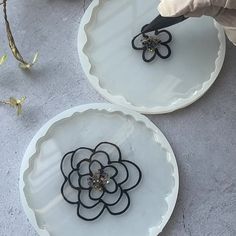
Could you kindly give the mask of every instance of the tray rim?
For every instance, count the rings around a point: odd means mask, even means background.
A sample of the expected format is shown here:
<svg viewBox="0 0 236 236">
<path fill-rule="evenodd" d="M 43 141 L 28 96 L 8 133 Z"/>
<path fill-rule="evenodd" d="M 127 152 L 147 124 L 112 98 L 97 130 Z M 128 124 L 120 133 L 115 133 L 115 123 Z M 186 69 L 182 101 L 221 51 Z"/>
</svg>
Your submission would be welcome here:
<svg viewBox="0 0 236 236">
<path fill-rule="evenodd" d="M 94 103 L 77 106 L 72 108 L 64 111 L 54 117 L 43 125 L 33 138 L 27 148 L 22 161 L 20 171 L 19 186 L 20 194 L 20 198 L 23 209 L 29 221 L 38 234 L 42 236 L 50 236 L 50 233 L 44 228 L 40 228 L 37 222 L 34 212 L 30 207 L 27 202 L 24 192 L 25 183 L 24 182 L 24 173 L 29 167 L 29 163 L 32 157 L 37 150 L 36 146 L 39 140 L 40 139 L 45 136 L 50 128 L 54 124 L 63 119 L 70 118 L 73 114 L 77 113 L 81 113 L 85 111 L 92 110 L 105 110 L 109 112 L 120 112 L 126 115 L 132 116 L 135 120 L 145 123 L 146 127 L 152 130 L 154 135 L 155 141 L 162 145 L 166 150 L 169 154 L 168 157 L 168 161 L 173 167 L 173 176 L 175 180 L 175 185 L 173 188 L 171 193 L 166 197 L 166 201 L 168 205 L 168 209 L 157 229 L 158 230 L 153 233 L 149 236 L 155 236 L 162 232 L 163 229 L 169 220 L 172 214 L 175 207 L 178 195 L 179 187 L 179 175 L 178 168 L 175 156 L 173 151 L 168 141 L 164 135 L 156 125 L 146 117 L 134 111 L 129 110 L 120 106 L 114 105 L 107 103 Z"/>
<path fill-rule="evenodd" d="M 81 20 L 79 27 L 77 42 L 77 47 L 81 65 L 84 72 L 89 82 L 96 91 L 104 98 L 111 103 L 123 106 L 129 109 L 134 110 L 143 114 L 163 114 L 170 113 L 175 111 L 186 107 L 192 104 L 203 96 L 210 88 L 213 84 L 217 78 L 223 66 L 224 61 L 226 52 L 226 39 L 223 27 L 214 20 L 214 25 L 218 32 L 218 39 L 220 44 L 218 52 L 218 56 L 215 61 L 215 70 L 211 74 L 208 80 L 203 83 L 200 88 L 190 93 L 191 94 L 184 98 L 179 98 L 174 102 L 167 106 L 155 106 L 151 107 L 141 106 L 137 106 L 131 103 L 123 96 L 110 93 L 107 89 L 100 86 L 100 81 L 98 77 L 90 73 L 92 66 L 88 57 L 84 51 L 84 47 L 86 46 L 87 42 L 86 27 L 89 23 L 92 16 L 94 10 L 98 7 L 101 2 L 106 0 L 93 0 L 85 12 Z"/>
</svg>

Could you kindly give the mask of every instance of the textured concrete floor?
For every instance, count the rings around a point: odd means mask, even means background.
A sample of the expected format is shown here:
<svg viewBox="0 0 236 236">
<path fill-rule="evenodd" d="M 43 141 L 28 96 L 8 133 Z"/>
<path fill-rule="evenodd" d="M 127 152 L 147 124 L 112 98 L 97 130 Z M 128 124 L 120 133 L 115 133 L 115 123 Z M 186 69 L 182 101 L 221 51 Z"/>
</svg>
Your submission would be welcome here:
<svg viewBox="0 0 236 236">
<path fill-rule="evenodd" d="M 26 73 L 17 68 L 17 63 L 10 54 L 7 44 L 2 19 L 0 30 L 0 53 L 6 52 L 10 55 L 7 63 L 1 66 L 0 87 L 1 98 L 7 98 L 11 95 L 19 96 L 23 95 L 27 96 L 24 115 L 17 119 L 13 109 L 1 106 L 0 141 L 0 235 L 23 236 L 36 235 L 26 218 L 20 204 L 18 186 L 19 171 L 22 157 L 27 146 L 38 129 L 50 118 L 66 109 L 79 104 L 104 101 L 88 84 L 82 71 L 77 53 L 76 41 L 78 26 L 81 16 L 90 1 L 74 0 L 46 0 L 42 1 L 34 0 L 10 0 L 9 5 L 9 17 L 15 37 L 22 54 L 30 58 L 37 49 L 40 54 L 39 61 L 31 72 Z M 173 215 L 161 236 L 183 236 L 187 235 L 196 236 L 236 236 L 236 230 L 236 99 L 236 49 L 228 41 L 226 60 L 219 78 L 207 94 L 201 99 L 190 107 L 172 114 L 159 116 L 148 116 L 151 120 L 155 122 L 167 137 L 175 151 L 180 173 L 180 189 L 178 201 Z"/>
</svg>

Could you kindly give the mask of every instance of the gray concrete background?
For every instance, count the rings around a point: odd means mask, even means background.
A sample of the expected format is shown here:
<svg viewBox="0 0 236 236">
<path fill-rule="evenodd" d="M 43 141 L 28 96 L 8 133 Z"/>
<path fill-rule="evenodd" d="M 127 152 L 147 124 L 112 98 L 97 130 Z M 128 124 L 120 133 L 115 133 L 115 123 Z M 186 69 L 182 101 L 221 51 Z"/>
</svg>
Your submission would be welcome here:
<svg viewBox="0 0 236 236">
<path fill-rule="evenodd" d="M 37 49 L 40 54 L 39 60 L 31 72 L 26 73 L 19 69 L 8 48 L 1 14 L 0 31 L 0 52 L 9 54 L 8 62 L 1 66 L 0 87 L 1 98 L 7 98 L 11 95 L 18 96 L 27 95 L 27 101 L 24 107 L 24 115 L 17 118 L 13 109 L 0 105 L 0 148 L 1 152 L 0 159 L 0 236 L 32 236 L 36 234 L 28 222 L 21 207 L 18 188 L 19 172 L 21 161 L 26 148 L 34 134 L 46 121 L 64 110 L 76 105 L 87 103 L 104 101 L 89 85 L 79 63 L 76 41 L 79 22 L 86 8 L 90 1 L 82 0 L 10 0 L 9 5 L 9 18 L 18 46 L 26 58 L 31 58 Z M 172 145 L 178 162 L 180 174 L 180 190 L 177 205 L 172 217 L 161 236 L 206 236 L 236 236 L 236 106 L 235 102 L 236 94 L 236 49 L 228 41 L 225 63 L 219 78 L 207 94 L 192 106 L 169 115 L 153 116 L 148 116 L 164 133 Z"/>
</svg>

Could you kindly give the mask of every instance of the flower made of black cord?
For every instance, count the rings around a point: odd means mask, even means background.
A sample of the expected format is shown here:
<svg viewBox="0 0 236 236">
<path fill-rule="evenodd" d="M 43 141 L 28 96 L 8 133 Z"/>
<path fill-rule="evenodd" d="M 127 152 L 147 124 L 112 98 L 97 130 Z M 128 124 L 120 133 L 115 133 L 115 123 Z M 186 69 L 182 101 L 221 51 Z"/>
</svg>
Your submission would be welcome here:
<svg viewBox="0 0 236 236">
<path fill-rule="evenodd" d="M 166 30 L 157 30 L 153 32 L 155 33 L 141 33 L 134 37 L 132 41 L 132 45 L 133 49 L 138 50 L 143 50 L 142 57 L 145 62 L 150 62 L 152 61 L 158 56 L 163 59 L 166 59 L 170 57 L 171 53 L 171 49 L 169 45 L 168 45 L 172 40 L 172 36 L 170 32 Z M 141 32 L 146 26 L 146 25 L 142 28 Z"/>
<path fill-rule="evenodd" d="M 85 147 L 81 147 L 64 155 L 61 162 L 61 171 L 64 177 L 64 181 L 61 187 L 61 193 L 66 202 L 77 205 L 77 214 L 82 220 L 91 221 L 98 219 L 106 209 L 111 215 L 120 215 L 127 211 L 130 206 L 130 197 L 128 192 L 138 186 L 142 177 L 141 169 L 134 163 L 128 160 L 123 160 L 120 149 L 115 144 L 108 142 L 101 142 L 93 149 Z"/>
</svg>

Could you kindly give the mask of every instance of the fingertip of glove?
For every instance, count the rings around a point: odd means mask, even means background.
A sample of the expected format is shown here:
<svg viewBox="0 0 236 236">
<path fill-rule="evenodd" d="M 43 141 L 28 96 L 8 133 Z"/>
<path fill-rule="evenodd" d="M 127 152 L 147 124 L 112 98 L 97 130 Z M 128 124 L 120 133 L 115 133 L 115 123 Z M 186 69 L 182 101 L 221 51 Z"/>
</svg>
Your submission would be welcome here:
<svg viewBox="0 0 236 236">
<path fill-rule="evenodd" d="M 169 6 L 168 8 L 168 4 L 165 3 L 165 1 L 162 1 L 158 6 L 157 10 L 158 8 L 158 10 L 161 15 L 161 16 L 165 17 L 169 17 L 174 16 L 174 14 L 171 10 Z"/>
</svg>

